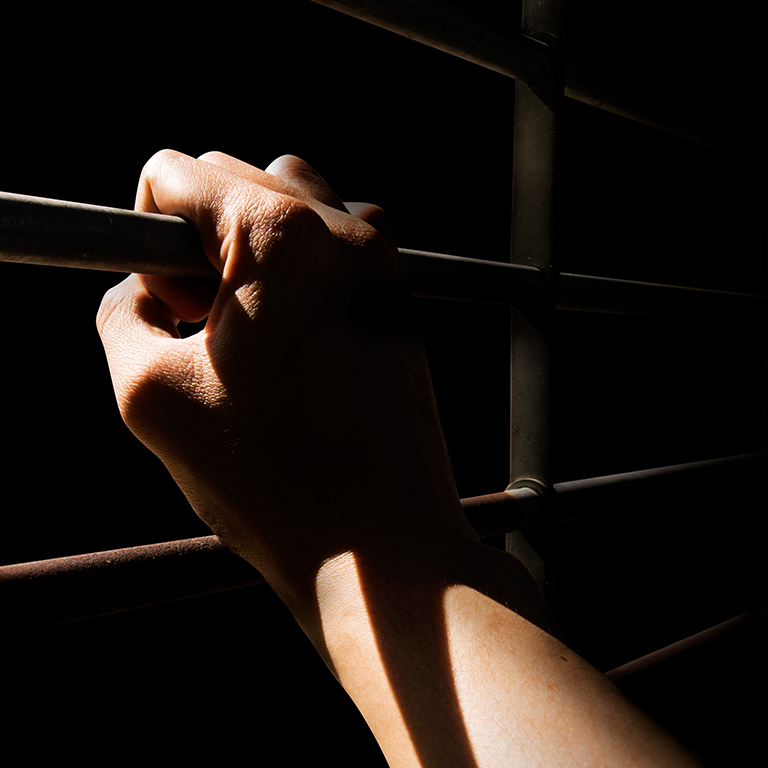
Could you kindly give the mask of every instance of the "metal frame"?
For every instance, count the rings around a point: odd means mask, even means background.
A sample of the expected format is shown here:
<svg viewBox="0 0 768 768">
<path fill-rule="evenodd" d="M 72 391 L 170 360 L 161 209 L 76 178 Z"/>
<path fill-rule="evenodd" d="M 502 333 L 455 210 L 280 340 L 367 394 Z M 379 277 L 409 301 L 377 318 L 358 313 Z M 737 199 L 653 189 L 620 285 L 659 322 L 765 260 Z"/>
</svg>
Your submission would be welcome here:
<svg viewBox="0 0 768 768">
<path fill-rule="evenodd" d="M 764 160 L 715 138 L 700 135 L 673 114 L 649 104 L 605 72 L 561 54 L 561 0 L 544 3 L 525 1 L 522 33 L 512 33 L 435 0 L 383 0 L 363 2 L 315 0 L 324 5 L 515 78 L 513 217 L 510 260 L 507 264 L 477 258 L 400 249 L 406 279 L 414 295 L 510 305 L 512 314 L 510 480 L 506 490 L 462 501 L 469 519 L 481 535 L 509 534 L 508 547 L 520 552 L 520 530 L 533 543 L 542 580 L 551 586 L 557 523 L 620 508 L 663 491 L 693 494 L 736 483 L 741 472 L 754 472 L 766 465 L 766 453 L 557 484 L 552 482 L 552 321 L 556 311 L 593 311 L 668 317 L 715 316 L 721 320 L 765 324 L 766 297 L 562 273 L 558 264 L 558 148 L 563 98 L 573 98 L 764 166 Z M 212 538 L 191 540 L 0 568 L 0 596 L 6 617 L 24 626 L 49 625 L 259 582 L 261 578 Z M 182 219 L 6 194 L 0 194 L 0 260 L 106 270 L 192 276 L 210 275 L 210 267 L 198 247 L 194 231 Z M 168 568 L 174 572 L 173 591 L 158 590 L 158 574 Z M 75 605 L 57 598 L 74 584 L 86 591 Z M 120 591 L 105 585 L 121 583 Z"/>
</svg>

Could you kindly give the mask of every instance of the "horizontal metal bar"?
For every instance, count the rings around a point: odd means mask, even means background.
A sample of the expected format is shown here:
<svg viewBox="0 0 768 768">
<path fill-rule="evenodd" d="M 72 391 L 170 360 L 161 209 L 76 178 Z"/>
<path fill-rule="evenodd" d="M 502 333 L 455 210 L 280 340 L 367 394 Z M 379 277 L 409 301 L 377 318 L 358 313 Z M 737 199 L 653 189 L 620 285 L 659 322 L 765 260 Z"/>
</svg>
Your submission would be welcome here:
<svg viewBox="0 0 768 768">
<path fill-rule="evenodd" d="M 217 537 L 211 536 L 0 567 L 0 603 L 5 632 L 57 625 L 262 583 L 264 578 L 252 567 L 221 544 Z"/>
<path fill-rule="evenodd" d="M 181 218 L 85 204 L 0 192 L 0 261 L 123 272 L 193 277 L 217 277 L 217 273 L 205 256 L 194 228 Z"/>
<path fill-rule="evenodd" d="M 510 30 L 471 13 L 437 0 L 313 0 L 315 2 L 504 75 L 535 85 L 546 77 L 554 69 L 556 52 L 543 42 Z M 676 108 L 663 106 L 640 94 L 640 90 L 612 73 L 568 55 L 563 56 L 565 96 L 755 164 L 765 165 L 766 157 L 762 150 L 742 146 L 744 141 L 705 134 L 695 127 L 692 118 L 678 115 L 680 99 L 677 93 L 667 100 Z"/>
<path fill-rule="evenodd" d="M 264 579 L 254 568 L 229 550 L 214 536 L 191 539 L 5 566 L 0 567 L 0 605 L 5 632 L 18 631 L 57 625 L 262 583 Z M 525 527 L 538 513 L 542 503 L 534 491 L 522 489 L 513 493 L 501 493 L 461 500 L 468 517 L 480 535 L 485 537 L 502 532 L 506 526 Z"/>
<path fill-rule="evenodd" d="M 607 672 L 606 676 L 623 689 L 635 689 L 638 685 L 643 686 L 669 682 L 665 677 L 672 670 L 687 662 L 694 661 L 698 654 L 706 654 L 710 662 L 714 660 L 710 654 L 719 653 L 722 661 L 725 657 L 723 652 L 732 653 L 735 645 L 746 637 L 756 637 L 757 641 L 753 647 L 763 648 L 768 637 L 768 608 L 762 607 L 740 615 L 664 647 Z M 739 650 L 743 652 L 743 641 Z"/>
<path fill-rule="evenodd" d="M 521 302 L 538 302 L 543 296 L 543 284 L 541 270 L 529 266 L 406 249 L 400 248 L 399 252 L 405 280 L 412 295 L 424 298 L 433 298 L 484 303 L 512 305 Z"/>
<path fill-rule="evenodd" d="M 206 258 L 192 225 L 179 218 L 0 192 L 0 260 L 42 265 L 201 278 L 219 277 Z M 757 318 L 765 309 L 765 299 L 758 296 L 562 273 L 560 277 L 558 309 L 670 317 L 715 314 L 722 320 L 743 321 Z M 539 301 L 543 294 L 542 273 L 535 267 L 405 249 L 399 251 L 407 285 L 414 296 L 514 305 Z"/>
<path fill-rule="evenodd" d="M 215 536 L 205 537 L 0 567 L 0 599 L 6 631 L 18 631 L 45 626 L 50 626 L 262 583 L 263 579 L 255 569 L 225 548 Z M 739 486 L 765 476 L 767 454 L 762 453 L 555 484 L 552 492 L 558 524 L 640 505 L 651 505 L 678 492 L 688 500 L 695 494 L 707 497 L 713 490 Z M 546 505 L 543 497 L 531 488 L 519 488 L 509 491 L 462 499 L 461 504 L 471 524 L 482 538 L 529 528 L 538 523 Z"/>
<path fill-rule="evenodd" d="M 559 483 L 554 486 L 558 524 L 595 516 L 618 510 L 654 504 L 661 500 L 668 500 L 674 494 L 684 495 L 687 503 L 695 503 L 697 499 L 707 500 L 715 490 L 748 486 L 754 486 L 755 478 L 764 478 L 768 463 L 768 452 L 743 455 L 623 473 L 613 475 Z"/>
<path fill-rule="evenodd" d="M 313 0 L 318 3 L 361 20 L 507 76 L 528 81 L 540 80 L 552 67 L 552 56 L 546 44 L 488 21 L 476 15 L 445 3 L 433 0 Z"/>
<path fill-rule="evenodd" d="M 764 148 L 750 146 L 741 138 L 734 138 L 703 132 L 697 125 L 703 124 L 702 115 L 680 113 L 681 103 L 678 94 L 665 98 L 663 91 L 652 99 L 639 93 L 639 89 L 624 79 L 597 66 L 566 55 L 564 62 L 566 97 L 708 148 L 728 155 L 753 165 L 765 167 L 767 160 Z M 674 108 L 666 104 L 675 104 Z"/>
<path fill-rule="evenodd" d="M 618 279 L 565 273 L 561 273 L 558 288 L 557 309 L 659 317 L 704 317 L 708 315 L 716 315 L 720 321 L 741 322 L 755 320 L 762 317 L 767 309 L 765 297 L 758 295 Z"/>
<path fill-rule="evenodd" d="M 463 510 L 469 522 L 480 537 L 485 538 L 528 528 L 539 522 L 544 512 L 544 498 L 532 488 L 522 487 L 498 493 L 466 498 L 461 500 Z"/>
</svg>

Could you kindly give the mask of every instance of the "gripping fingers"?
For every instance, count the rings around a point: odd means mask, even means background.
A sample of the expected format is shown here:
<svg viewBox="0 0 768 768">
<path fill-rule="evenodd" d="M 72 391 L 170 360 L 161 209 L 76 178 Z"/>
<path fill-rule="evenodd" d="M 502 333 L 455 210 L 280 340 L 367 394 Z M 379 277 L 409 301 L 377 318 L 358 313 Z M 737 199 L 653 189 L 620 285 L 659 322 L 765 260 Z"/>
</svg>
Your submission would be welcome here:
<svg viewBox="0 0 768 768">
<path fill-rule="evenodd" d="M 210 153 L 197 159 L 171 150 L 164 150 L 153 156 L 144 167 L 136 195 L 136 210 L 183 217 L 195 226 L 207 257 L 223 276 L 233 269 L 244 267 L 247 271 L 270 241 L 275 223 L 281 221 L 292 200 L 277 180 L 262 171 L 221 153 Z M 177 319 L 190 322 L 202 320 L 211 312 L 219 287 L 217 281 L 204 282 L 143 275 L 141 279 L 148 292 L 167 306 Z"/>
<path fill-rule="evenodd" d="M 292 155 L 284 155 L 271 163 L 266 169 L 267 173 L 285 182 L 296 191 L 296 195 L 308 202 L 317 201 L 329 207 L 346 213 L 347 209 L 345 205 L 315 169 L 307 163 L 299 158 Z"/>
<path fill-rule="evenodd" d="M 294 196 L 308 203 L 317 202 L 346 213 L 347 209 L 345 205 L 315 169 L 303 160 L 293 155 L 285 155 L 276 159 L 263 171 L 236 158 L 221 152 L 210 152 L 200 156 L 199 160 L 226 170 L 235 175 L 264 186 L 281 193 Z"/>
<path fill-rule="evenodd" d="M 372 204 L 356 202 L 347 202 L 345 205 L 350 214 L 364 221 L 378 231 L 393 251 L 397 250 L 395 237 L 387 216 L 384 210 L 378 206 Z"/>
</svg>

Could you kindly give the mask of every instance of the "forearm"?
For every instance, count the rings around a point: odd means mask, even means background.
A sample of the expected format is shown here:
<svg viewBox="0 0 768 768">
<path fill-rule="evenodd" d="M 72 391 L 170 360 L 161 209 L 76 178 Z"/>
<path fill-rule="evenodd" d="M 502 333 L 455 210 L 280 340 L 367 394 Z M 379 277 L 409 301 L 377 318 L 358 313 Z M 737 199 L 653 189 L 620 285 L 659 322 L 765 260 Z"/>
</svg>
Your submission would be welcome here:
<svg viewBox="0 0 768 768">
<path fill-rule="evenodd" d="M 542 627 L 549 621 L 534 583 L 512 557 L 467 540 L 445 561 L 427 558 L 427 564 L 344 553 L 324 564 L 317 576 L 317 613 L 304 627 L 366 719 L 392 767 L 477 768 L 492 766 L 648 765 L 678 767 L 698 765 L 669 735 L 633 707 L 611 683 Z"/>
</svg>

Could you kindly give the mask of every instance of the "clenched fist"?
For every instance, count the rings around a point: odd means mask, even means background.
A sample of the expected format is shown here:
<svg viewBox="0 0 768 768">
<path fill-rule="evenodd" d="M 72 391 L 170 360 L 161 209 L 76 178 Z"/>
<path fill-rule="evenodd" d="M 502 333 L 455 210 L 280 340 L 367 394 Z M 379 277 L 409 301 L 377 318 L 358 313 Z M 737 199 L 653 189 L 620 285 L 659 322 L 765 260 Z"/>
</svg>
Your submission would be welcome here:
<svg viewBox="0 0 768 768">
<path fill-rule="evenodd" d="M 296 157 L 282 157 L 263 171 L 226 155 L 212 152 L 197 159 L 166 150 L 150 159 L 139 180 L 137 210 L 182 216 L 196 226 L 207 257 L 221 274 L 221 283 L 133 275 L 106 295 L 97 319 L 121 412 L 128 426 L 165 464 L 197 513 L 229 547 L 251 562 L 278 591 L 290 592 L 316 572 L 319 563 L 339 552 L 391 546 L 393 537 L 413 544 L 469 531 L 460 509 L 432 395 L 431 383 L 418 331 L 411 322 L 407 293 L 401 282 L 396 250 L 383 212 L 374 206 L 343 204 L 311 167 Z M 208 317 L 203 331 L 181 339 L 178 322 Z"/>
</svg>

